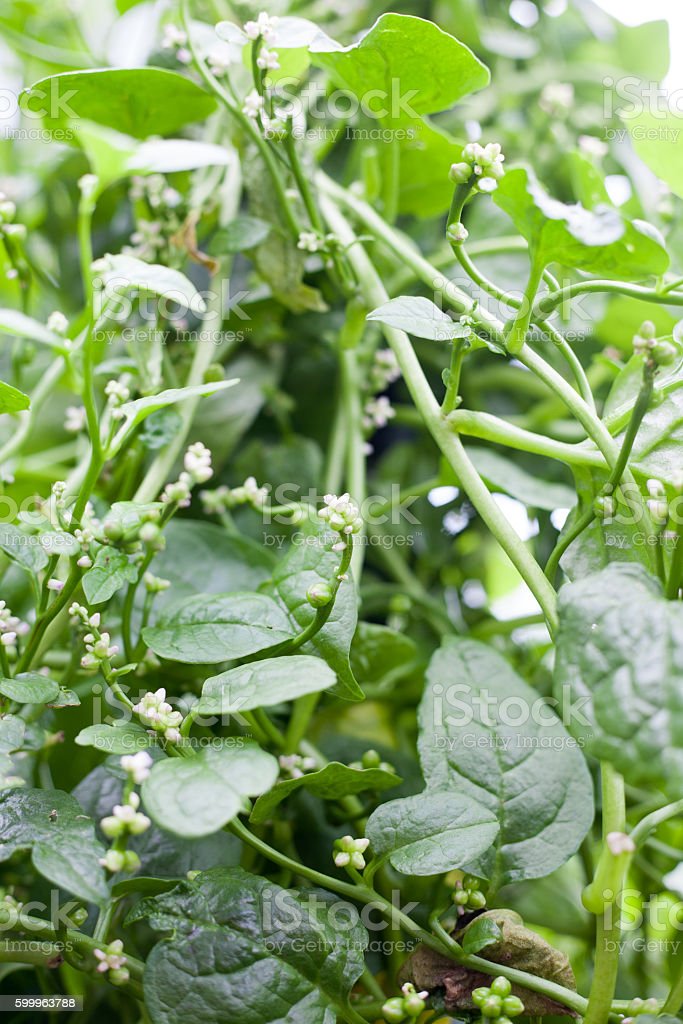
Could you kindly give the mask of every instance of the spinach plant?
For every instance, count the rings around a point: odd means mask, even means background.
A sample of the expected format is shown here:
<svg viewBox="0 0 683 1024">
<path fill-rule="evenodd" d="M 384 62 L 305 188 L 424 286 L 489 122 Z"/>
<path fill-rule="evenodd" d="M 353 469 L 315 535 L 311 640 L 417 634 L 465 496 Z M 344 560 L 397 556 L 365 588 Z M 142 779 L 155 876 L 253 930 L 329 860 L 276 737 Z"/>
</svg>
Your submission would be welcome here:
<svg viewBox="0 0 683 1024">
<path fill-rule="evenodd" d="M 591 4 L 418 4 L 408 14 L 311 4 L 254 13 L 243 4 L 121 2 L 96 27 L 85 9 L 7 2 L 0 14 L 9 67 L 22 83 L 0 163 L 2 571 L 0 626 L 0 857 L 3 864 L 1 978 L 18 1011 L 84 1006 L 114 1021 L 318 1024 L 575 1016 L 594 1024 L 634 1017 L 674 1021 L 683 1003 L 680 902 L 683 799 L 683 481 L 680 197 L 683 187 L 680 117 L 647 105 L 666 69 L 664 25 L 619 26 Z"/>
</svg>

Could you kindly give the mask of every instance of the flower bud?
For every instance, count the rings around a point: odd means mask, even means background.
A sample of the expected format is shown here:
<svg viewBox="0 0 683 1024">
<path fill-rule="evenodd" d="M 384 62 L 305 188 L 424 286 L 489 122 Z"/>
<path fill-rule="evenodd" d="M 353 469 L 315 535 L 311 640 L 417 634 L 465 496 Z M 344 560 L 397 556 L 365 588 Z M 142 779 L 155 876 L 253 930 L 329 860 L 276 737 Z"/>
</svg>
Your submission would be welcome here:
<svg viewBox="0 0 683 1024">
<path fill-rule="evenodd" d="M 461 222 L 454 222 L 449 224 L 446 233 L 447 240 L 453 244 L 462 244 L 467 240 L 469 233 L 465 227 Z"/>
<path fill-rule="evenodd" d="M 502 1006 L 502 1001 L 501 997 L 494 994 L 489 994 L 486 999 L 483 1000 L 480 1007 L 482 1016 L 490 1018 L 495 1018 L 501 1016 Z"/>
<path fill-rule="evenodd" d="M 490 991 L 494 994 L 504 998 L 509 996 L 511 992 L 511 984 L 509 980 L 502 976 L 498 976 L 491 982 Z"/>
<path fill-rule="evenodd" d="M 669 342 L 665 341 L 658 341 L 651 350 L 651 355 L 656 364 L 662 366 L 670 365 L 675 361 L 677 354 L 677 350 L 675 346 Z"/>
<path fill-rule="evenodd" d="M 400 1024 L 404 1019 L 406 1015 L 404 1009 L 404 1000 L 400 997 L 392 997 L 385 1002 L 382 1007 L 382 1013 L 386 1021 L 390 1024 Z"/>
<path fill-rule="evenodd" d="M 638 331 L 639 336 L 646 339 L 654 339 L 656 336 L 656 328 L 654 323 L 649 320 L 645 320 L 641 325 Z"/>
<path fill-rule="evenodd" d="M 333 594 L 331 586 L 328 583 L 322 582 L 312 584 L 308 589 L 306 596 L 310 605 L 315 608 L 321 608 L 326 606 L 333 599 Z"/>
<path fill-rule="evenodd" d="M 510 995 L 503 999 L 502 1008 L 505 1015 L 509 1017 L 513 1017 L 518 1016 L 524 1012 L 524 1005 L 522 1001 L 518 996 Z"/>
<path fill-rule="evenodd" d="M 449 172 L 449 177 L 451 181 L 457 184 L 463 184 L 467 182 L 472 175 L 472 167 L 466 162 L 458 162 L 451 165 Z"/>
</svg>

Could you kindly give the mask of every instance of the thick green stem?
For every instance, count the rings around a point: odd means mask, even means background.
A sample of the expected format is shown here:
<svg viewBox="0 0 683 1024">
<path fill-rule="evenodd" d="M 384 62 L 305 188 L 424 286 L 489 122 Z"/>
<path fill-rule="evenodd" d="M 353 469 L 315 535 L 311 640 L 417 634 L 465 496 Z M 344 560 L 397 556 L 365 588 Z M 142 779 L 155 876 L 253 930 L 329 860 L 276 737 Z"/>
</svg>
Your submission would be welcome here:
<svg viewBox="0 0 683 1024">
<path fill-rule="evenodd" d="M 584 1024 L 606 1024 L 611 1012 L 618 972 L 620 925 L 618 909 L 620 893 L 616 892 L 611 898 L 610 905 L 596 918 L 596 940 L 594 972 Z M 624 831 L 626 822 L 624 784 L 622 777 L 606 762 L 601 762 L 602 790 L 602 834 L 604 843 L 609 833 Z"/>
</svg>

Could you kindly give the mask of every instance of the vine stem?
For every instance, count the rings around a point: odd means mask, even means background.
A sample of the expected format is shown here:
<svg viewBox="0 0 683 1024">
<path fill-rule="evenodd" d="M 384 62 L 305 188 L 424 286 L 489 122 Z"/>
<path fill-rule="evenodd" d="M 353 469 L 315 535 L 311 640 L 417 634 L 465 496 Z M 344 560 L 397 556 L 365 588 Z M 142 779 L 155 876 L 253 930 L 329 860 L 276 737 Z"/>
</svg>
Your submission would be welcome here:
<svg viewBox="0 0 683 1024">
<path fill-rule="evenodd" d="M 323 172 L 319 172 L 317 178 L 321 191 L 338 204 L 351 210 L 360 221 L 382 241 L 431 289 L 438 292 L 455 310 L 466 313 L 493 338 L 504 344 L 504 325 L 451 281 L 445 279 L 413 245 L 392 228 L 367 204 L 339 186 Z M 579 421 L 588 435 L 603 454 L 610 467 L 615 465 L 619 455 L 619 446 L 605 425 L 569 383 L 526 343 L 516 357 L 554 392 Z M 633 494 L 640 498 L 641 514 L 647 532 L 652 533 L 651 518 L 636 487 Z M 628 470 L 623 479 L 630 484 L 636 483 Z"/>
<path fill-rule="evenodd" d="M 597 917 L 594 973 L 586 1012 L 584 1018 L 584 1024 L 605 1024 L 610 1014 L 616 985 L 618 969 L 620 925 L 618 908 L 619 892 L 613 894 L 609 905 Z M 608 762 L 601 762 L 602 812 L 602 835 L 604 844 L 610 832 L 624 832 L 626 825 L 625 794 L 623 779 Z"/>
<path fill-rule="evenodd" d="M 577 444 L 570 444 L 541 435 L 517 426 L 492 414 L 468 410 L 457 410 L 450 414 L 449 419 L 459 433 L 475 437 L 526 452 L 556 459 L 570 466 L 605 469 L 607 465 L 602 453 Z"/>
<path fill-rule="evenodd" d="M 546 617 L 551 631 L 557 628 L 556 595 L 536 561 L 502 514 L 475 468 L 470 461 L 458 436 L 444 417 L 405 332 L 383 325 L 384 334 L 395 354 L 411 396 L 435 441 L 447 459 L 478 512 L 534 594 Z M 347 249 L 347 255 L 369 303 L 376 307 L 387 301 L 387 294 L 373 265 L 342 212 L 332 200 L 324 196 L 321 203 L 322 212 L 330 228 Z"/>
</svg>

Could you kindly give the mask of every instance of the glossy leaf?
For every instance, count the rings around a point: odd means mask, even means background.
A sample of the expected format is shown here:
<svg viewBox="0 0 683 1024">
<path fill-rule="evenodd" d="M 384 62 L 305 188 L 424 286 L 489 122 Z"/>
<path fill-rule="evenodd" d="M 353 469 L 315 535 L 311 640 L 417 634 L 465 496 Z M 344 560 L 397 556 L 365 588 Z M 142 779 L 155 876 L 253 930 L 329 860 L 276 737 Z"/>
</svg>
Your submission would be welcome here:
<svg viewBox="0 0 683 1024">
<path fill-rule="evenodd" d="M 575 852 L 593 820 L 593 786 L 582 752 L 545 701 L 521 679 L 496 651 L 470 639 L 447 639 L 430 661 L 425 692 L 419 710 L 419 757 L 428 788 L 469 797 L 495 814 L 501 828 L 491 851 L 467 867 L 475 874 L 490 878 L 494 888 L 503 883 L 550 874 Z"/>
<path fill-rule="evenodd" d="M 438 341 L 446 341 L 465 336 L 471 332 L 455 321 L 429 299 L 421 296 L 402 296 L 391 300 L 369 313 L 367 319 L 373 321 L 378 321 L 396 329 L 402 330 L 413 336 Z"/>
<path fill-rule="evenodd" d="M 294 655 L 254 662 L 205 679 L 198 708 L 201 715 L 229 715 L 260 707 L 265 707 L 296 699 L 301 696 L 331 688 L 336 683 L 336 675 L 322 659 L 304 655 Z"/>
<path fill-rule="evenodd" d="M 262 594 L 236 592 L 227 594 L 209 595 L 200 594 L 175 604 L 153 627 L 147 627 L 143 632 L 144 641 L 159 657 L 191 664 L 211 664 L 243 657 L 271 647 L 290 639 L 293 634 L 288 618 L 278 604 L 270 598 Z"/>
<path fill-rule="evenodd" d="M 102 904 L 109 896 L 99 859 L 104 856 L 104 849 L 96 839 L 93 824 L 73 797 L 58 790 L 17 789 L 0 793 L 0 818 L 3 824 L 0 840 L 0 861 L 5 861 L 19 850 L 30 850 L 34 868 L 48 880 L 87 902 Z"/>
<path fill-rule="evenodd" d="M 375 855 L 388 857 L 392 865 L 404 874 L 415 875 L 435 875 L 466 866 L 483 858 L 494 842 L 500 829 L 494 810 L 476 800 L 448 789 L 440 790 L 432 788 L 422 794 L 381 804 L 368 819 L 366 831 Z"/>
<path fill-rule="evenodd" d="M 324 800 L 336 800 L 342 797 L 369 791 L 381 792 L 400 783 L 401 779 L 392 773 L 378 768 L 366 769 L 356 769 L 335 761 L 328 763 L 319 770 L 304 774 L 297 778 L 287 779 L 279 782 L 268 792 L 259 797 L 255 804 L 250 820 L 254 823 L 262 823 L 269 819 L 282 801 L 298 790 L 302 789 L 314 796 Z"/>
<path fill-rule="evenodd" d="M 189 758 L 168 758 L 156 762 L 142 788 L 143 805 L 150 816 L 159 826 L 180 836 L 188 838 L 210 835 L 222 828 L 240 812 L 246 798 L 260 795 L 275 783 L 279 769 L 277 760 L 253 743 L 244 741 L 220 748 L 206 747 L 201 749 L 197 756 Z"/>
<path fill-rule="evenodd" d="M 42 674 L 35 672 L 22 672 L 11 678 L 0 678 L 0 693 L 14 701 L 21 703 L 45 704 L 50 703 L 57 698 L 60 692 L 59 684 Z"/>
<path fill-rule="evenodd" d="M 138 566 L 124 553 L 113 547 L 105 546 L 98 550 L 93 566 L 86 572 L 83 578 L 83 587 L 86 598 L 90 605 L 98 605 L 108 600 L 119 590 L 127 584 L 134 583 L 138 577 Z"/>
</svg>

